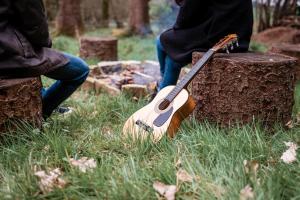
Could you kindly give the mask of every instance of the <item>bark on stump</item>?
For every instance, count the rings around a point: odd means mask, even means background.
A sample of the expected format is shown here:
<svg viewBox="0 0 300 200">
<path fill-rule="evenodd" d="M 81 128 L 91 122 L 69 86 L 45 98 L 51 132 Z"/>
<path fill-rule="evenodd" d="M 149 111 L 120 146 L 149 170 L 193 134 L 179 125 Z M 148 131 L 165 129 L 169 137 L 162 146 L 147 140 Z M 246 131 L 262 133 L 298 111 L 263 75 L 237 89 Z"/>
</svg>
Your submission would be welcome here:
<svg viewBox="0 0 300 200">
<path fill-rule="evenodd" d="M 194 113 L 196 118 L 201 121 L 206 120 L 216 123 L 223 126 L 229 126 L 237 123 L 244 124 L 252 122 L 254 118 L 259 120 L 265 125 L 269 127 L 273 126 L 277 122 L 284 125 L 291 120 L 292 111 L 294 102 L 294 88 L 295 84 L 294 77 L 294 67 L 296 63 L 295 59 L 283 55 L 275 54 L 245 53 L 243 54 L 217 54 L 199 74 L 195 78 L 192 83 L 192 94 L 198 103 Z M 203 54 L 201 53 L 194 53 L 193 58 L 193 63 L 196 63 Z"/>
<path fill-rule="evenodd" d="M 20 79 L 0 80 L 0 132 L 6 132 L 11 125 L 14 125 L 14 121 L 20 121 L 29 123 L 36 127 L 40 128 L 42 120 L 42 107 L 41 90 L 42 86 L 40 78 L 28 78 L 26 79 Z"/>
<path fill-rule="evenodd" d="M 275 44 L 270 48 L 269 52 L 273 53 L 277 53 L 293 57 L 297 59 L 298 61 L 296 66 L 295 67 L 295 76 L 297 81 L 299 81 L 300 79 L 300 45 L 298 44 Z"/>
<path fill-rule="evenodd" d="M 118 40 L 114 38 L 109 38 L 89 37 L 85 37 L 80 39 L 80 56 L 85 59 L 90 58 L 94 58 L 99 59 L 102 61 L 114 61 L 118 60 Z"/>
</svg>

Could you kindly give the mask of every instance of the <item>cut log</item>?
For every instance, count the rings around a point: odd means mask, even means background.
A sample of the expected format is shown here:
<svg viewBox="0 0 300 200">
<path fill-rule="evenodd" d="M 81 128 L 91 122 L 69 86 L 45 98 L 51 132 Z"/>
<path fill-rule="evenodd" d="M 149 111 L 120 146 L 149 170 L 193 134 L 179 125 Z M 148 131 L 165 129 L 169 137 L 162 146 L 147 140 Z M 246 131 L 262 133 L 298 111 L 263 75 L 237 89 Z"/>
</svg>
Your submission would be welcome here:
<svg viewBox="0 0 300 200">
<path fill-rule="evenodd" d="M 95 80 L 97 80 L 91 77 L 88 77 L 81 87 L 82 90 L 89 91 L 95 91 Z"/>
<path fill-rule="evenodd" d="M 84 37 L 80 39 L 80 55 L 82 58 L 89 59 L 98 59 L 104 61 L 114 61 L 118 60 L 117 45 L 118 47 L 118 40 L 114 38 L 110 38 L 90 37 Z"/>
<path fill-rule="evenodd" d="M 277 122 L 285 125 L 291 118 L 294 101 L 294 88 L 295 84 L 294 77 L 294 67 L 296 63 L 296 59 L 278 54 L 241 53 L 239 54 L 217 54 L 211 62 L 205 67 L 199 73 L 193 81 L 191 87 L 193 96 L 198 103 L 194 113 L 196 118 L 201 121 L 206 120 L 225 126 L 229 126 L 238 123 L 244 124 L 249 123 L 256 119 L 262 122 L 269 127 L 273 126 Z M 194 53 L 193 58 L 193 63 L 196 63 L 202 55 L 201 53 Z"/>
<path fill-rule="evenodd" d="M 269 51 L 271 53 L 277 53 L 293 57 L 297 59 L 298 60 L 297 64 L 295 68 L 296 80 L 299 81 L 300 79 L 300 45 L 294 44 L 288 44 L 284 43 L 282 44 L 276 44 L 271 47 Z"/>
<path fill-rule="evenodd" d="M 137 98 L 147 97 L 146 96 L 148 92 L 147 91 L 147 86 L 143 85 L 133 84 L 126 84 L 128 85 L 123 85 L 122 88 L 122 92 L 123 92 Z"/>
<path fill-rule="evenodd" d="M 119 89 L 114 87 L 110 85 L 110 82 L 106 82 L 105 80 L 95 80 L 95 86 L 96 94 L 99 94 L 104 91 L 105 92 L 113 96 L 117 96 L 122 92 Z"/>
<path fill-rule="evenodd" d="M 18 79 L 4 80 L 0 80 L 0 132 L 5 132 L 10 130 L 9 127 L 13 128 L 16 121 L 21 122 L 25 122 L 29 123 L 34 126 L 40 128 L 42 120 L 42 107 L 41 90 L 42 86 L 40 78 L 29 78 L 25 79 Z"/>
</svg>

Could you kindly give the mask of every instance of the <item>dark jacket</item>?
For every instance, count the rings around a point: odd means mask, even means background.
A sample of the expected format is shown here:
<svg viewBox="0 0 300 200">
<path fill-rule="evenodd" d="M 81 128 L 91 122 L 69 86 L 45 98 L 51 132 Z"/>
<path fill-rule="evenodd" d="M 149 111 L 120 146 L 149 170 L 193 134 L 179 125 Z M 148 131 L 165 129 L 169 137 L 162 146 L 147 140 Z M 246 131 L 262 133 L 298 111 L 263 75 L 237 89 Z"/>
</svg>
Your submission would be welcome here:
<svg viewBox="0 0 300 200">
<path fill-rule="evenodd" d="M 64 55 L 51 49 L 51 41 L 49 35 L 47 20 L 44 11 L 44 6 L 42 0 L 0 0 L 0 78 L 8 78 L 31 77 L 42 75 L 66 64 L 67 64 L 68 60 Z"/>
<path fill-rule="evenodd" d="M 165 50 L 171 58 L 178 62 L 189 63 L 192 59 L 192 52 L 197 51 L 206 51 L 226 35 L 235 33 L 239 35 L 240 48 L 235 51 L 239 52 L 248 51 L 250 40 L 252 34 L 253 20 L 253 15 L 252 0 L 183 0 L 181 2 L 179 14 L 176 22 L 173 28 L 168 30 L 161 35 L 160 40 Z"/>
</svg>

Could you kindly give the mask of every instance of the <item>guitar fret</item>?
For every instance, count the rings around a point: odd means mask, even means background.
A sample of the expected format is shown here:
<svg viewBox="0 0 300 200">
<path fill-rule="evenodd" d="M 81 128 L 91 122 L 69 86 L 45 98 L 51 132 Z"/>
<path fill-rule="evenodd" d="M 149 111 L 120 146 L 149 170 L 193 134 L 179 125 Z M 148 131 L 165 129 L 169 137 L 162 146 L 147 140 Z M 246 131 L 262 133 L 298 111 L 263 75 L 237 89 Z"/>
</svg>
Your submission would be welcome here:
<svg viewBox="0 0 300 200">
<path fill-rule="evenodd" d="M 188 74 L 185 75 L 185 76 L 177 85 L 168 95 L 166 98 L 168 101 L 172 102 L 180 92 L 183 89 L 190 83 L 193 78 L 198 72 L 198 71 L 202 69 L 213 55 L 214 55 L 215 51 L 211 50 L 208 51 L 208 52 L 204 54 L 204 55 L 193 67 Z"/>
</svg>

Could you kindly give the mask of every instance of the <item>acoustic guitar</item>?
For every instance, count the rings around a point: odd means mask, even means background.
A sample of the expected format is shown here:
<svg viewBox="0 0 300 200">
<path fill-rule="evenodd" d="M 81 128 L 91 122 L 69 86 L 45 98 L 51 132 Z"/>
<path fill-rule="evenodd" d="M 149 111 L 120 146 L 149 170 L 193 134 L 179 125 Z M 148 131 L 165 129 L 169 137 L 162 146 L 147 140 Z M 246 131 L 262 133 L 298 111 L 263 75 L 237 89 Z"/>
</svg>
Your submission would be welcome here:
<svg viewBox="0 0 300 200">
<path fill-rule="evenodd" d="M 135 113 L 128 119 L 123 128 L 123 134 L 131 137 L 134 139 L 144 139 L 150 137 L 154 142 L 158 142 L 166 132 L 170 138 L 174 137 L 180 126 L 182 121 L 192 113 L 196 105 L 195 101 L 193 99 L 189 94 L 186 88 L 192 80 L 197 74 L 208 62 L 212 58 L 214 54 L 223 49 L 229 53 L 229 48 L 233 49 L 235 45 L 238 46 L 238 38 L 236 34 L 232 34 L 227 36 L 223 39 L 207 52 L 204 55 L 192 68 L 189 73 L 185 75 L 181 81 L 175 86 L 169 86 L 162 89 L 153 100 L 152 102 Z"/>
</svg>

